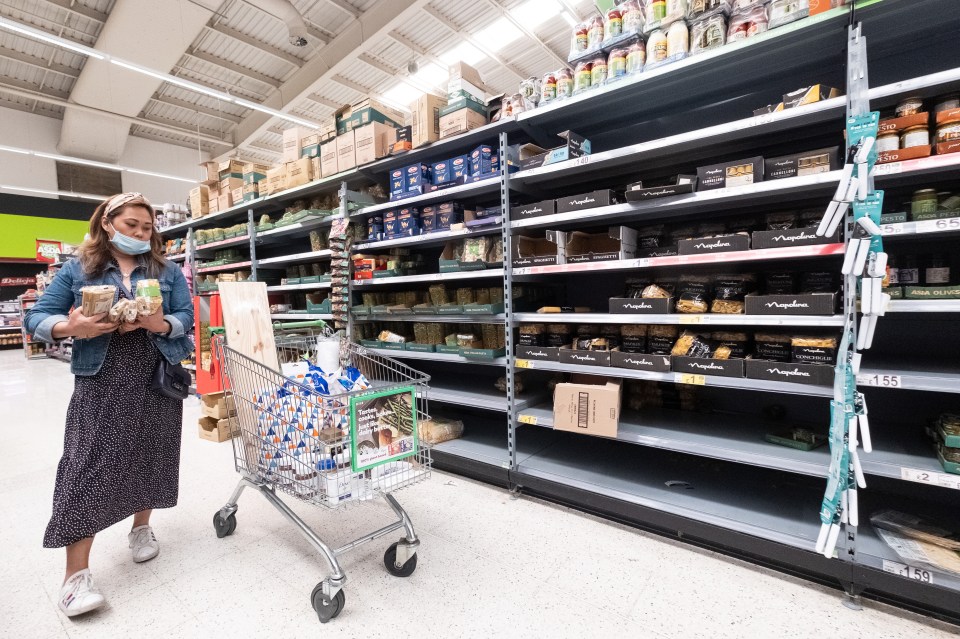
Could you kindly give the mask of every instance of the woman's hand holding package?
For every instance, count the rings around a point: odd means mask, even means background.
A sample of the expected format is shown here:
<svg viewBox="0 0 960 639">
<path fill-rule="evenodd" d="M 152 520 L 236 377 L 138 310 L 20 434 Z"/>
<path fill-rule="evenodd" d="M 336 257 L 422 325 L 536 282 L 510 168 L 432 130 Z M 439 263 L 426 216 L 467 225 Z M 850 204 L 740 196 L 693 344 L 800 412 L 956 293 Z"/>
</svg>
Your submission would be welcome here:
<svg viewBox="0 0 960 639">
<path fill-rule="evenodd" d="M 119 328 L 119 332 L 124 333 L 142 328 L 152 333 L 165 334 L 170 332 L 171 328 L 170 324 L 165 320 L 162 309 L 151 315 L 138 315 L 134 322 L 122 323 Z"/>
<path fill-rule="evenodd" d="M 84 315 L 81 308 L 76 308 L 70 313 L 68 321 L 66 324 L 66 333 L 63 337 L 72 336 L 79 339 L 87 339 L 97 337 L 101 335 L 115 331 L 119 324 L 109 320 L 106 313 L 97 314 L 89 317 Z"/>
</svg>

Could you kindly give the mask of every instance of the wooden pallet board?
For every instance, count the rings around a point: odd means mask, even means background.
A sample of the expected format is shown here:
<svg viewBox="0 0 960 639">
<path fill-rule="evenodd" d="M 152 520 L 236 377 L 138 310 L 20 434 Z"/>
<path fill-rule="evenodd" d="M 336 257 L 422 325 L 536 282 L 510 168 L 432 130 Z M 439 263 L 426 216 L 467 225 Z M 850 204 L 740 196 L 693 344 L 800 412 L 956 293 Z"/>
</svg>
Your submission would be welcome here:
<svg viewBox="0 0 960 639">
<path fill-rule="evenodd" d="M 267 295 L 266 284 L 262 282 L 221 282 L 219 290 L 227 344 L 234 350 L 276 371 L 280 370 Z"/>
</svg>

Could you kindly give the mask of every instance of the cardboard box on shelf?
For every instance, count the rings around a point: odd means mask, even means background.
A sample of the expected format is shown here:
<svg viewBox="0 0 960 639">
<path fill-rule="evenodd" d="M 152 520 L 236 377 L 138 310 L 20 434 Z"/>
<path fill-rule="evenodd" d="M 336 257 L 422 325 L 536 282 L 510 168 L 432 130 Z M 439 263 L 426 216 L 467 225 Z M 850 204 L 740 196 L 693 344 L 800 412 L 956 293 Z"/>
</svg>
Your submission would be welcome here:
<svg viewBox="0 0 960 639">
<path fill-rule="evenodd" d="M 745 251 L 750 249 L 750 236 L 741 234 L 732 234 L 706 238 L 678 240 L 678 253 L 681 255 L 688 255 L 737 251 Z"/>
<path fill-rule="evenodd" d="M 821 84 L 817 84 L 784 94 L 783 99 L 784 109 L 793 108 L 841 96 L 842 92 L 835 88 Z"/>
<path fill-rule="evenodd" d="M 440 127 L 439 139 L 443 139 L 464 133 L 487 124 L 487 118 L 483 115 L 477 113 L 469 109 L 464 108 L 458 111 L 442 116 L 439 123 Z"/>
<path fill-rule="evenodd" d="M 220 163 L 218 166 L 218 178 L 221 182 L 227 178 L 240 178 L 242 181 L 244 163 L 240 160 L 232 159 Z"/>
<path fill-rule="evenodd" d="M 354 129 L 355 143 L 356 164 L 360 166 L 371 163 L 387 155 L 396 138 L 397 129 L 391 126 L 377 122 L 373 122 Z"/>
<path fill-rule="evenodd" d="M 406 117 L 404 113 L 372 98 L 367 98 L 362 101 L 343 110 L 337 120 L 337 134 L 342 135 L 372 122 L 391 125 L 395 128 L 402 127 Z"/>
<path fill-rule="evenodd" d="M 243 202 L 245 198 L 245 188 L 242 184 L 241 186 L 234 188 L 231 192 L 231 198 L 234 205 L 239 204 Z"/>
<path fill-rule="evenodd" d="M 250 184 L 245 184 L 243 188 L 243 201 L 248 202 L 256 199 L 260 196 L 259 193 L 259 183 L 252 183 Z"/>
<path fill-rule="evenodd" d="M 293 188 L 307 184 L 314 180 L 312 158 L 301 158 L 297 160 L 286 164 L 286 175 L 284 185 L 284 190 Z"/>
<path fill-rule="evenodd" d="M 320 157 L 321 177 L 327 177 L 332 176 L 338 173 L 337 143 L 334 137 L 324 142 L 320 145 Z"/>
<path fill-rule="evenodd" d="M 607 378 L 584 375 L 572 375 L 570 381 L 557 384 L 554 394 L 554 429 L 598 436 L 617 437 L 620 410 L 621 390 L 621 381 Z"/>
<path fill-rule="evenodd" d="M 446 98 L 425 94 L 410 106 L 412 114 L 411 131 L 412 148 L 417 148 L 438 140 L 440 136 L 440 109 L 447 105 Z"/>
<path fill-rule="evenodd" d="M 319 143 L 323 143 L 335 138 L 337 133 L 336 122 L 336 116 L 334 115 L 324 119 L 321 123 L 321 127 L 319 131 Z"/>
<path fill-rule="evenodd" d="M 258 163 L 246 163 L 243 167 L 243 178 L 244 184 L 251 184 L 259 182 L 265 179 L 268 171 L 272 168 L 271 165 Z"/>
<path fill-rule="evenodd" d="M 829 147 L 790 155 L 765 159 L 764 178 L 766 180 L 803 176 L 832 171 L 840 168 L 839 157 L 839 147 Z"/>
<path fill-rule="evenodd" d="M 303 146 L 300 153 L 301 158 L 307 157 L 311 158 L 319 156 L 320 152 L 320 146 L 319 144 Z"/>
<path fill-rule="evenodd" d="M 513 267 L 518 268 L 534 266 L 554 265 L 563 262 L 563 254 L 566 242 L 566 234 L 562 231 L 546 230 L 544 238 L 539 238 L 523 236 L 515 236 L 512 243 L 513 255 L 511 259 Z"/>
<path fill-rule="evenodd" d="M 742 186 L 764 181 L 764 157 L 756 156 L 739 160 L 698 167 L 697 172 L 698 181 L 697 190 L 700 191 L 730 187 Z"/>
<path fill-rule="evenodd" d="M 533 144 L 520 145 L 516 152 L 511 151 L 508 155 L 508 164 L 517 166 L 522 170 L 536 168 L 591 154 L 591 144 L 589 140 L 569 130 L 557 134 L 558 139 L 563 140 L 564 144 L 549 150 Z"/>
<path fill-rule="evenodd" d="M 306 135 L 301 138 L 301 148 L 304 148 L 320 144 L 320 136 L 319 132 Z"/>
<path fill-rule="evenodd" d="M 293 126 L 283 131 L 282 153 L 281 162 L 291 162 L 299 159 L 302 146 L 302 139 L 315 133 L 317 131 L 305 127 Z"/>
<path fill-rule="evenodd" d="M 391 146 L 389 150 L 389 154 L 398 154 L 409 151 L 413 149 L 412 138 L 412 126 L 408 125 L 403 127 L 396 129 L 396 140 Z"/>
<path fill-rule="evenodd" d="M 207 206 L 208 208 L 208 214 L 212 214 L 218 212 L 219 212 L 218 199 L 213 196 L 209 201 Z"/>
<path fill-rule="evenodd" d="M 244 182 L 241 173 L 241 177 L 233 177 L 221 179 L 219 183 L 219 189 L 221 193 L 229 191 L 230 192 L 237 188 L 242 188 Z"/>
<path fill-rule="evenodd" d="M 763 295 L 747 294 L 744 299 L 745 303 L 745 314 L 752 315 L 833 315 L 837 308 L 837 293 L 805 293 L 794 295 Z"/>
<path fill-rule="evenodd" d="M 236 415 L 237 411 L 235 401 L 233 396 L 221 391 L 222 392 L 208 393 L 201 396 L 201 414 L 207 416 L 217 419 L 224 419 Z"/>
<path fill-rule="evenodd" d="M 753 231 L 752 236 L 752 249 L 778 248 L 792 246 L 804 246 L 836 243 L 840 241 L 839 236 L 840 232 L 838 228 L 832 235 L 819 237 L 816 234 L 816 227 L 768 231 Z"/>
<path fill-rule="evenodd" d="M 551 199 L 523 205 L 512 206 L 510 212 L 511 220 L 516 220 L 555 214 L 556 212 L 556 200 Z"/>
<path fill-rule="evenodd" d="M 199 164 L 205 177 L 204 178 L 201 183 L 207 185 L 219 182 L 219 164 L 216 162 L 209 161 L 207 162 L 203 162 Z"/>
<path fill-rule="evenodd" d="M 189 194 L 189 200 L 191 213 L 193 218 L 198 218 L 209 213 L 209 189 L 206 185 L 201 185 L 192 189 Z"/>
<path fill-rule="evenodd" d="M 446 106 L 441 108 L 440 113 L 440 117 L 463 108 L 468 108 L 486 117 L 488 113 L 485 102 L 478 100 L 469 94 L 467 95 L 461 95 L 455 98 L 448 96 L 448 101 Z"/>
<path fill-rule="evenodd" d="M 268 194 L 277 193 L 284 190 L 286 171 L 286 165 L 281 165 L 281 166 L 268 170 L 266 175 L 266 179 L 261 184 L 261 193 L 265 195 Z M 266 193 L 263 193 L 263 184 L 266 184 Z"/>
<path fill-rule="evenodd" d="M 356 158 L 355 133 L 352 129 L 351 131 L 338 135 L 336 139 L 337 161 L 338 169 L 340 172 L 352 169 L 357 166 Z"/>
<path fill-rule="evenodd" d="M 219 211 L 222 212 L 232 207 L 234 203 L 232 197 L 232 191 L 221 191 L 221 193 L 217 199 L 218 204 L 217 205 Z"/>
<path fill-rule="evenodd" d="M 230 439 L 240 432 L 236 417 L 221 419 L 206 416 L 199 418 L 198 427 L 198 432 L 201 439 L 216 442 L 223 442 Z"/>
<path fill-rule="evenodd" d="M 448 85 L 448 98 L 455 99 L 468 95 L 476 100 L 485 104 L 490 96 L 494 94 L 493 90 L 483 83 L 477 70 L 463 62 L 459 62 L 449 67 Z"/>
<path fill-rule="evenodd" d="M 311 157 L 313 179 L 316 180 L 320 179 L 322 176 L 322 171 L 321 162 L 319 157 Z"/>
<path fill-rule="evenodd" d="M 610 226 L 607 233 L 589 233 L 578 231 L 569 232 L 566 236 L 565 263 L 573 263 L 630 259 L 635 256 L 637 230 L 623 226 Z"/>
</svg>

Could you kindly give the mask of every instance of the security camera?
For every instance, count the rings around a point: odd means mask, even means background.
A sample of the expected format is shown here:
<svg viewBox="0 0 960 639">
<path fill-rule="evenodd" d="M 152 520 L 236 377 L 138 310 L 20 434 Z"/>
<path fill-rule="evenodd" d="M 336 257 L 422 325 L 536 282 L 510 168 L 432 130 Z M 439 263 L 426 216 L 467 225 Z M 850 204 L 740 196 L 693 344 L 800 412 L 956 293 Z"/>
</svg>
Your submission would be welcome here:
<svg viewBox="0 0 960 639">
<path fill-rule="evenodd" d="M 411 60 L 407 66 L 407 70 L 410 75 L 416 74 L 419 70 L 419 66 L 416 60 Z"/>
<path fill-rule="evenodd" d="M 289 36 L 288 40 L 291 45 L 297 47 L 303 47 L 307 45 L 307 30 L 301 26 L 289 26 Z"/>
</svg>

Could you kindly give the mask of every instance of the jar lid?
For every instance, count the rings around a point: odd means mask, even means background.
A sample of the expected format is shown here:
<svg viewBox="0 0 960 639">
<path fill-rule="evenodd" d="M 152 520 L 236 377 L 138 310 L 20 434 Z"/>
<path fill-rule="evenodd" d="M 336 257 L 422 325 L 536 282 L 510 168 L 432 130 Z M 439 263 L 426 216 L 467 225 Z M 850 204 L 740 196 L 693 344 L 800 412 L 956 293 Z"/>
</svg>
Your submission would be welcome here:
<svg viewBox="0 0 960 639">
<path fill-rule="evenodd" d="M 901 131 L 901 135 L 921 130 L 928 132 L 926 125 L 920 124 L 922 125 L 917 125 L 905 128 Z"/>
</svg>

